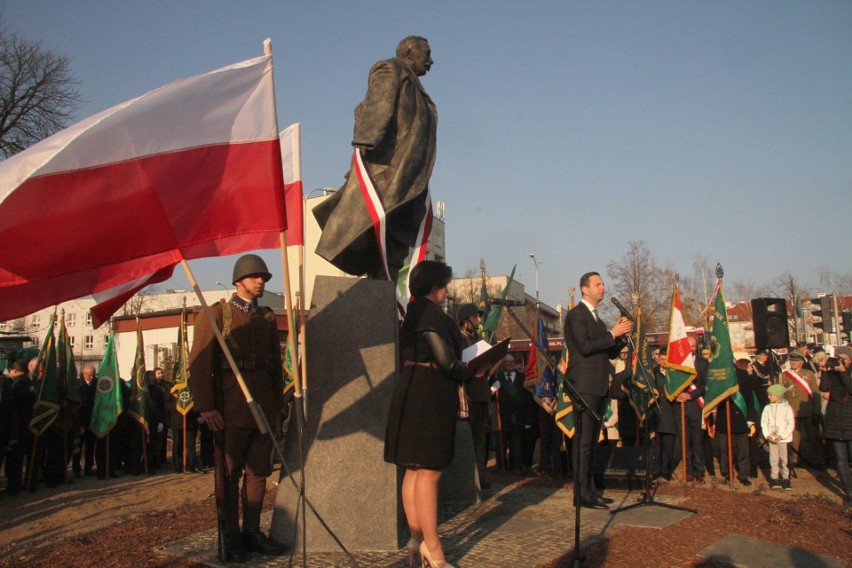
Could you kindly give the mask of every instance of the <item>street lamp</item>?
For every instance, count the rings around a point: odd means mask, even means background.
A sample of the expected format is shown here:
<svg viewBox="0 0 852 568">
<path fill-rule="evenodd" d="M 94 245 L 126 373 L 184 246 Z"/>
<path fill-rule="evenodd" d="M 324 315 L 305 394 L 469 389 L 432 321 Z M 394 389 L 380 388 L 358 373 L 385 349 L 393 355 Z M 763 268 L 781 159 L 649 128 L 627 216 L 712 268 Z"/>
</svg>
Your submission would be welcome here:
<svg viewBox="0 0 852 568">
<path fill-rule="evenodd" d="M 230 292 L 229 288 L 219 281 L 217 281 L 214 283 L 221 287 L 225 290 L 226 294 L 230 294 Z"/>
<path fill-rule="evenodd" d="M 536 260 L 534 253 L 530 253 L 529 256 L 532 260 L 534 264 L 535 268 L 536 284 L 536 314 L 539 318 L 540 305 L 539 288 L 539 265 L 543 262 Z"/>
</svg>

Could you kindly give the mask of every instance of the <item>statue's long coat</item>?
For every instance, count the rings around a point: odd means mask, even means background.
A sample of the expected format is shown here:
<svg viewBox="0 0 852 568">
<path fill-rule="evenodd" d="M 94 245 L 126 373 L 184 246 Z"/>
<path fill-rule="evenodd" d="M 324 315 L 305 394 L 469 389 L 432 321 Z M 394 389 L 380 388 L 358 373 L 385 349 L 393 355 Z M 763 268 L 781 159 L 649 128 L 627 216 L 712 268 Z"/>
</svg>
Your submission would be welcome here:
<svg viewBox="0 0 852 568">
<path fill-rule="evenodd" d="M 407 256 L 409 247 L 414 245 L 420 224 L 427 210 L 426 195 L 436 153 L 437 110 L 413 70 L 402 60 L 395 58 L 376 63 L 371 69 L 367 94 L 355 111 L 354 147 L 364 147 L 363 162 L 375 186 L 387 215 L 388 260 L 393 279 Z M 371 219 L 354 170 L 350 170 L 345 184 L 332 196 L 314 209 L 314 214 L 323 232 L 315 252 L 346 273 L 356 275 L 380 273 L 381 262 Z"/>
</svg>

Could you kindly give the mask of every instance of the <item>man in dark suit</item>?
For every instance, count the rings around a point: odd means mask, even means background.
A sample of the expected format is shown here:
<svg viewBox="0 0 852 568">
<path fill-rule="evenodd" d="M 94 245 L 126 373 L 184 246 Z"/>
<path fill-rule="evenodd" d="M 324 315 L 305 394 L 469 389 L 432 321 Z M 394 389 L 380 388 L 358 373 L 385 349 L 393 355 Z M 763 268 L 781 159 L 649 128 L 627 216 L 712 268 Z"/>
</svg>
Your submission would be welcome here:
<svg viewBox="0 0 852 568">
<path fill-rule="evenodd" d="M 685 481 L 692 482 L 704 483 L 705 461 L 704 436 L 705 432 L 702 428 L 703 424 L 703 397 L 705 393 L 709 362 L 698 354 L 697 347 L 697 340 L 691 336 L 687 339 L 695 359 L 696 377 L 690 386 L 676 397 L 676 402 L 684 404 L 685 425 L 681 424 L 682 418 L 680 407 L 676 408 L 674 418 L 677 425 L 677 431 L 682 434 L 685 432 L 686 446 L 686 455 L 681 457 L 685 460 L 687 473 Z"/>
<path fill-rule="evenodd" d="M 603 413 L 606 402 L 611 368 L 609 360 L 615 358 L 626 343 L 626 339 L 632 328 L 632 322 L 623 316 L 609 331 L 598 315 L 597 308 L 605 294 L 605 286 L 598 272 L 590 272 L 583 275 L 580 280 L 582 300 L 567 314 L 564 325 L 564 336 L 569 354 L 569 362 L 566 377 L 599 416 Z M 606 502 L 594 494 L 591 483 L 590 468 L 593 447 L 597 438 L 600 425 L 589 412 L 581 412 L 581 430 L 578 450 L 574 452 L 574 465 L 580 484 L 575 490 L 579 505 L 588 508 L 606 508 Z M 575 404 L 578 411 L 582 410 Z"/>
</svg>

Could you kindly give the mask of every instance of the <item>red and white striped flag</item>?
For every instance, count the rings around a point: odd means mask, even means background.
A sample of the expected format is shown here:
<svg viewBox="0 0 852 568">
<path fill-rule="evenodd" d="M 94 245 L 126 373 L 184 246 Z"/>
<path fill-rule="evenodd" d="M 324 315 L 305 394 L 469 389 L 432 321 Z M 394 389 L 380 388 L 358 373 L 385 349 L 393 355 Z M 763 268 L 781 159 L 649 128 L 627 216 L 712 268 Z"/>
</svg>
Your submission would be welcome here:
<svg viewBox="0 0 852 568">
<path fill-rule="evenodd" d="M 303 187 L 301 173 L 300 127 L 300 123 L 296 123 L 283 130 L 280 134 L 284 188 L 284 195 L 286 210 L 286 224 L 287 228 L 285 233 L 288 246 L 303 245 L 304 241 Z"/>
<path fill-rule="evenodd" d="M 113 302 L 101 316 L 144 286 L 168 278 L 175 265 L 184 259 L 235 254 L 248 250 L 279 247 L 279 232 L 285 228 L 280 146 L 276 119 L 271 56 L 267 55 L 178 81 L 90 117 L 0 163 L 0 289 L 0 321 L 19 317 L 49 305 L 90 294 L 105 293 Z"/>
</svg>

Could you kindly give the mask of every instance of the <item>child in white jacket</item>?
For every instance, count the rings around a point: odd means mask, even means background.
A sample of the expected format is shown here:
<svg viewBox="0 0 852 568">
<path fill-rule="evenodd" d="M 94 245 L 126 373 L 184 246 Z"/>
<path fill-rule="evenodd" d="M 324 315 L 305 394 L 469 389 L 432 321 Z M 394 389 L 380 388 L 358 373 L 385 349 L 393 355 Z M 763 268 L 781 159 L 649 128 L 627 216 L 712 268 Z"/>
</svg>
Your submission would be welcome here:
<svg viewBox="0 0 852 568">
<path fill-rule="evenodd" d="M 786 388 L 778 383 L 768 387 L 768 395 L 770 403 L 763 410 L 761 420 L 761 429 L 765 439 L 769 442 L 770 480 L 770 488 L 774 490 L 792 490 L 789 478 L 788 459 L 788 444 L 792 442 L 795 424 L 794 413 L 785 398 Z"/>
</svg>

